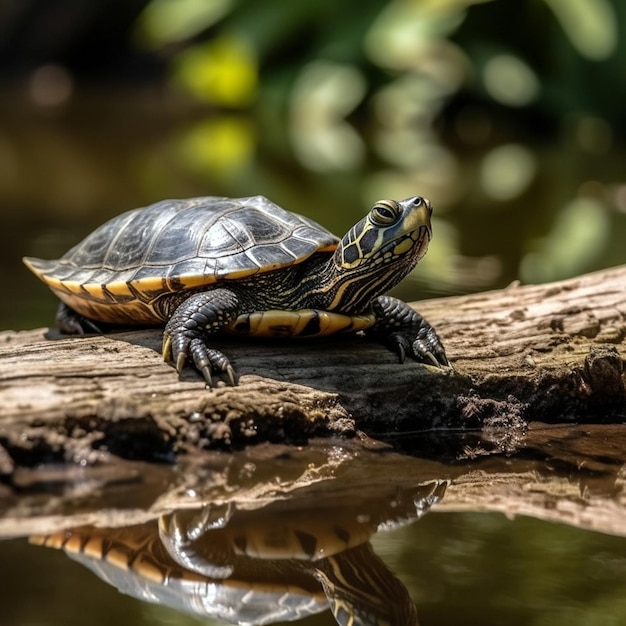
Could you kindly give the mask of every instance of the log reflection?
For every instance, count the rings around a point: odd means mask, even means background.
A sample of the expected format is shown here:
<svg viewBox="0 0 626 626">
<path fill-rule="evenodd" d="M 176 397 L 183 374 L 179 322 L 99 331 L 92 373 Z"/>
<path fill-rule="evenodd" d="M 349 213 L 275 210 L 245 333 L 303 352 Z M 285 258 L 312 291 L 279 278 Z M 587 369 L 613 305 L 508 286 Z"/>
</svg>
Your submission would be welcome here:
<svg viewBox="0 0 626 626">
<path fill-rule="evenodd" d="M 414 487 L 398 490 L 392 499 L 364 499 L 359 492 L 339 505 L 335 498 L 324 501 L 277 500 L 257 510 L 240 510 L 233 506 L 203 504 L 173 511 L 147 523 L 119 528 L 78 527 L 50 534 L 30 537 L 32 543 L 60 549 L 125 594 L 205 617 L 217 618 L 230 623 L 264 624 L 297 619 L 329 609 L 339 625 L 354 625 L 417 624 L 416 608 L 405 587 L 373 550 L 370 540 L 376 531 L 414 522 L 444 495 L 445 481 L 431 481 Z"/>
</svg>

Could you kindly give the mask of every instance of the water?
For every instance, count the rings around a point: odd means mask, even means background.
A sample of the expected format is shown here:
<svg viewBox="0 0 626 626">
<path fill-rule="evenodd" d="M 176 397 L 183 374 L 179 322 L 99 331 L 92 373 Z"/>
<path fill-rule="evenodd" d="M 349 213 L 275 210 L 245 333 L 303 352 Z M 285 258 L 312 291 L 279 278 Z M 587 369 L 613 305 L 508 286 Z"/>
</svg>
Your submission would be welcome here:
<svg viewBox="0 0 626 626">
<path fill-rule="evenodd" d="M 0 597 L 4 608 L 2 624 L 71 624 L 88 616 L 93 624 L 236 623 L 248 613 L 270 620 L 240 623 L 283 623 L 286 618 L 310 611 L 301 624 L 336 624 L 327 602 L 343 600 L 342 585 L 358 598 L 343 605 L 356 614 L 364 608 L 415 607 L 420 624 L 449 624 L 462 619 L 467 624 L 619 624 L 626 618 L 623 578 L 626 568 L 626 499 L 624 495 L 623 460 L 617 452 L 598 456 L 595 451 L 616 435 L 613 427 L 588 427 L 558 447 L 558 429 L 544 429 L 513 457 L 493 456 L 471 462 L 449 464 L 361 446 L 358 442 L 316 441 L 304 448 L 264 446 L 230 455 L 215 453 L 172 467 L 123 462 L 82 471 L 47 468 L 15 476 L 20 488 L 5 491 L 1 503 L 0 535 L 15 537 L 1 543 Z M 148 600 L 148 605 L 113 590 Z M 395 616 L 391 623 L 411 623 Z M 551 440 L 543 449 L 535 442 Z"/>
</svg>

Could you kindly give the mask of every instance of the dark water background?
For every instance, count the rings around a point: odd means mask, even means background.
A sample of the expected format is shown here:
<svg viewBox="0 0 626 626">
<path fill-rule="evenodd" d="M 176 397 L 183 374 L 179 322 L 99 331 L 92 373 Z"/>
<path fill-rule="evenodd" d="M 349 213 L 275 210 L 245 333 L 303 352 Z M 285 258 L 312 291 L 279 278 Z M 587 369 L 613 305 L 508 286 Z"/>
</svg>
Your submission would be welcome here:
<svg viewBox="0 0 626 626">
<path fill-rule="evenodd" d="M 407 457 L 381 458 L 377 452 L 354 455 L 339 441 L 333 448 L 321 443 L 325 457 L 320 457 L 320 444 L 297 451 L 282 449 L 278 455 L 250 469 L 250 458 L 214 458 L 180 471 L 178 478 L 167 467 L 140 467 L 140 480 L 124 480 L 124 468 L 105 470 L 113 477 L 102 496 L 100 518 L 105 528 L 113 510 L 124 512 L 129 523 L 143 503 L 152 504 L 159 488 L 184 481 L 197 485 L 189 503 L 198 495 L 212 493 L 211 503 L 226 496 L 244 503 L 248 494 L 268 484 L 279 491 L 299 474 L 286 472 L 290 457 L 296 458 L 307 474 L 323 479 L 318 485 L 306 478 L 287 500 L 270 498 L 273 503 L 303 514 L 304 524 L 322 506 L 330 526 L 344 524 L 346 508 L 357 517 L 366 510 L 379 519 L 405 520 L 388 524 L 371 538 L 374 551 L 399 579 L 416 605 L 420 624 L 622 624 L 625 616 L 624 577 L 626 570 L 626 543 L 623 538 L 624 510 L 623 449 L 611 443 L 625 439 L 615 431 L 591 428 L 570 439 L 571 450 L 556 439 L 544 447 L 520 449 L 520 456 L 448 464 Z M 24 538 L 0 542 L 0 597 L 3 603 L 3 624 L 18 625 L 36 623 L 54 625 L 83 623 L 86 615 L 93 624 L 219 624 L 223 622 L 192 617 L 161 605 L 147 604 L 123 595 L 57 550 L 31 545 Z M 57 481 L 38 493 L 34 480 L 42 490 L 49 467 L 22 479 L 21 495 L 0 500 L 5 521 L 0 520 L 0 535 L 11 529 L 14 535 L 55 532 L 64 521 L 53 516 L 60 509 L 74 516 L 99 509 L 89 492 L 89 471 L 61 484 L 59 469 L 51 471 Z M 454 491 L 473 473 L 492 475 L 497 494 L 489 498 L 489 489 L 462 507 Z M 547 497 L 529 517 L 487 512 L 502 508 L 504 500 L 517 511 L 541 492 Z M 16 515 L 20 503 L 38 512 L 38 518 L 32 517 L 10 527 L 5 520 Z M 329 626 L 336 623 L 329 611 L 305 618 L 301 623 Z M 280 528 L 286 517 L 279 515 L 264 516 L 262 508 L 256 521 Z M 225 483 L 239 483 L 241 489 L 223 488 L 222 466 L 232 475 Z M 430 513 L 424 497 L 437 492 Z M 560 519 L 568 524 L 546 522 L 541 519 Z M 331 460 L 344 454 L 347 464 Z M 255 476 L 241 477 L 242 467 Z M 606 454 L 593 453 L 605 444 Z"/>
<path fill-rule="evenodd" d="M 442 514 L 432 513 L 413 526 L 376 539 L 374 545 L 377 552 L 408 587 L 417 606 L 420 624 L 553 624 L 557 625 L 608 624 L 617 626 L 624 621 L 623 577 L 626 570 L 626 547 L 623 539 L 522 518 L 511 521 L 496 514 Z M 5 624 L 12 626 L 33 623 L 57 626 L 83 623 L 86 615 L 92 624 L 223 624 L 188 616 L 165 607 L 146 604 L 120 594 L 60 552 L 29 545 L 25 540 L 0 543 L 0 557 L 3 563 L 11 563 L 12 575 L 2 577 Z M 303 626 L 330 626 L 336 623 L 328 613 L 298 621 Z"/>
<path fill-rule="evenodd" d="M 177 17 L 167 14 L 166 2 L 62 2 L 43 8 L 16 0 L 0 7 L 0 280 L 3 287 L 0 329 L 22 329 L 51 325 L 56 304 L 50 294 L 20 263 L 24 254 L 55 258 L 101 222 L 125 210 L 170 197 L 264 194 L 286 208 L 307 214 L 341 235 L 380 197 L 429 196 L 435 207 L 434 237 L 429 254 L 397 292 L 407 300 L 503 287 L 516 279 L 526 283 L 556 280 L 626 262 L 626 197 L 624 32 L 626 5 L 616 0 L 579 2 L 475 3 L 411 3 L 369 1 L 337 8 L 335 2 L 216 2 L 212 10 L 181 1 Z M 494 513 L 431 513 L 414 525 L 374 537 L 374 547 L 410 589 L 422 624 L 626 624 L 626 545 L 622 538 L 525 518 L 509 519 Z M 58 552 L 31 546 L 22 539 L 0 543 L 0 623 L 4 626 L 74 624 L 165 624 L 208 623 L 123 597 Z M 307 618 L 302 624 L 333 624 L 331 616 Z"/>
</svg>

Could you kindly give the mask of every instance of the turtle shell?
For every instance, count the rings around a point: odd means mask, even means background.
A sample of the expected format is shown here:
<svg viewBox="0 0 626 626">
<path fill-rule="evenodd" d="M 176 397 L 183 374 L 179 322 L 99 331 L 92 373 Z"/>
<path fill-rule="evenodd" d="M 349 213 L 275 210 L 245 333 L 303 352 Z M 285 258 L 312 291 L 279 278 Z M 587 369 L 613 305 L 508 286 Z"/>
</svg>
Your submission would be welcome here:
<svg viewBox="0 0 626 626">
<path fill-rule="evenodd" d="M 110 529 L 106 528 L 81 527 L 44 536 L 31 537 L 31 543 L 63 549 L 69 557 L 91 570 L 99 577 L 125 594 L 149 602 L 167 606 L 203 618 L 214 618 L 233 623 L 254 625 L 296 620 L 326 610 L 329 604 L 321 585 L 312 575 L 302 571 L 291 560 L 257 564 L 251 559 L 242 557 L 231 577 L 225 579 L 208 577 L 185 568 L 172 559 L 160 543 L 153 523 L 140 526 Z"/>
<path fill-rule="evenodd" d="M 150 303 L 160 295 L 206 286 L 224 279 L 238 279 L 300 263 L 319 251 L 330 251 L 337 247 L 338 238 L 317 223 L 303 216 L 283 210 L 262 195 L 238 199 L 210 197 L 162 201 L 144 208 L 129 211 L 108 221 L 56 261 L 26 257 L 24 263 L 69 306 L 88 316 L 96 306 L 99 311 L 98 318 L 106 320 L 99 305 L 126 304 L 141 301 L 148 305 L 134 311 L 135 322 L 151 321 Z M 123 319 L 119 312 L 112 312 L 110 322 Z"/>
</svg>

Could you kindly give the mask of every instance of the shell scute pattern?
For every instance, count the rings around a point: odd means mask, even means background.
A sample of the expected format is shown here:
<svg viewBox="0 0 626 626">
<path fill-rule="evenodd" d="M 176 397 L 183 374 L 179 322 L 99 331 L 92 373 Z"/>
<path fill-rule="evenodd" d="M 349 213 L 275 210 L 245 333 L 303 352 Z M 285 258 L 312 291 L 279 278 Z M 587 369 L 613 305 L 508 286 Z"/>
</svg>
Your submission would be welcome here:
<svg viewBox="0 0 626 626">
<path fill-rule="evenodd" d="M 233 199 L 212 197 L 163 201 L 145 208 L 127 212 L 104 224 L 57 261 L 43 262 L 32 260 L 30 265 L 52 286 L 95 297 L 102 285 L 123 299 L 134 297 L 133 292 L 167 292 L 209 284 L 225 278 L 238 278 L 301 262 L 319 250 L 333 249 L 339 240 L 324 228 L 307 218 L 285 211 L 261 195 L 249 198 Z"/>
<path fill-rule="evenodd" d="M 150 267 L 162 267 L 188 261 L 195 251 L 200 248 L 205 231 L 206 215 L 202 215 L 203 206 L 190 206 L 184 211 L 178 211 L 172 214 L 167 213 L 160 215 L 157 204 L 154 209 L 150 208 L 148 212 L 153 213 L 155 222 L 152 228 L 154 237 L 151 243 L 145 248 L 143 258 L 136 259 L 135 266 Z"/>
<path fill-rule="evenodd" d="M 92 264 L 96 264 L 105 269 L 116 272 L 133 269 L 146 262 L 146 258 L 155 242 L 159 238 L 158 217 L 153 215 L 153 211 L 140 212 L 136 212 L 132 217 L 123 227 L 119 228 L 112 224 L 108 227 L 110 245 L 103 259 L 92 258 Z M 118 233 L 110 233 L 115 228 Z"/>
<path fill-rule="evenodd" d="M 111 241 L 114 234 L 109 226 L 110 222 L 96 229 L 89 237 L 69 250 L 59 261 L 59 266 L 63 265 L 67 269 L 71 268 L 88 270 L 88 269 L 101 266 L 111 246 Z M 116 229 L 122 231 L 127 227 L 128 223 L 132 221 L 134 211 L 129 211 L 116 218 Z"/>
</svg>

